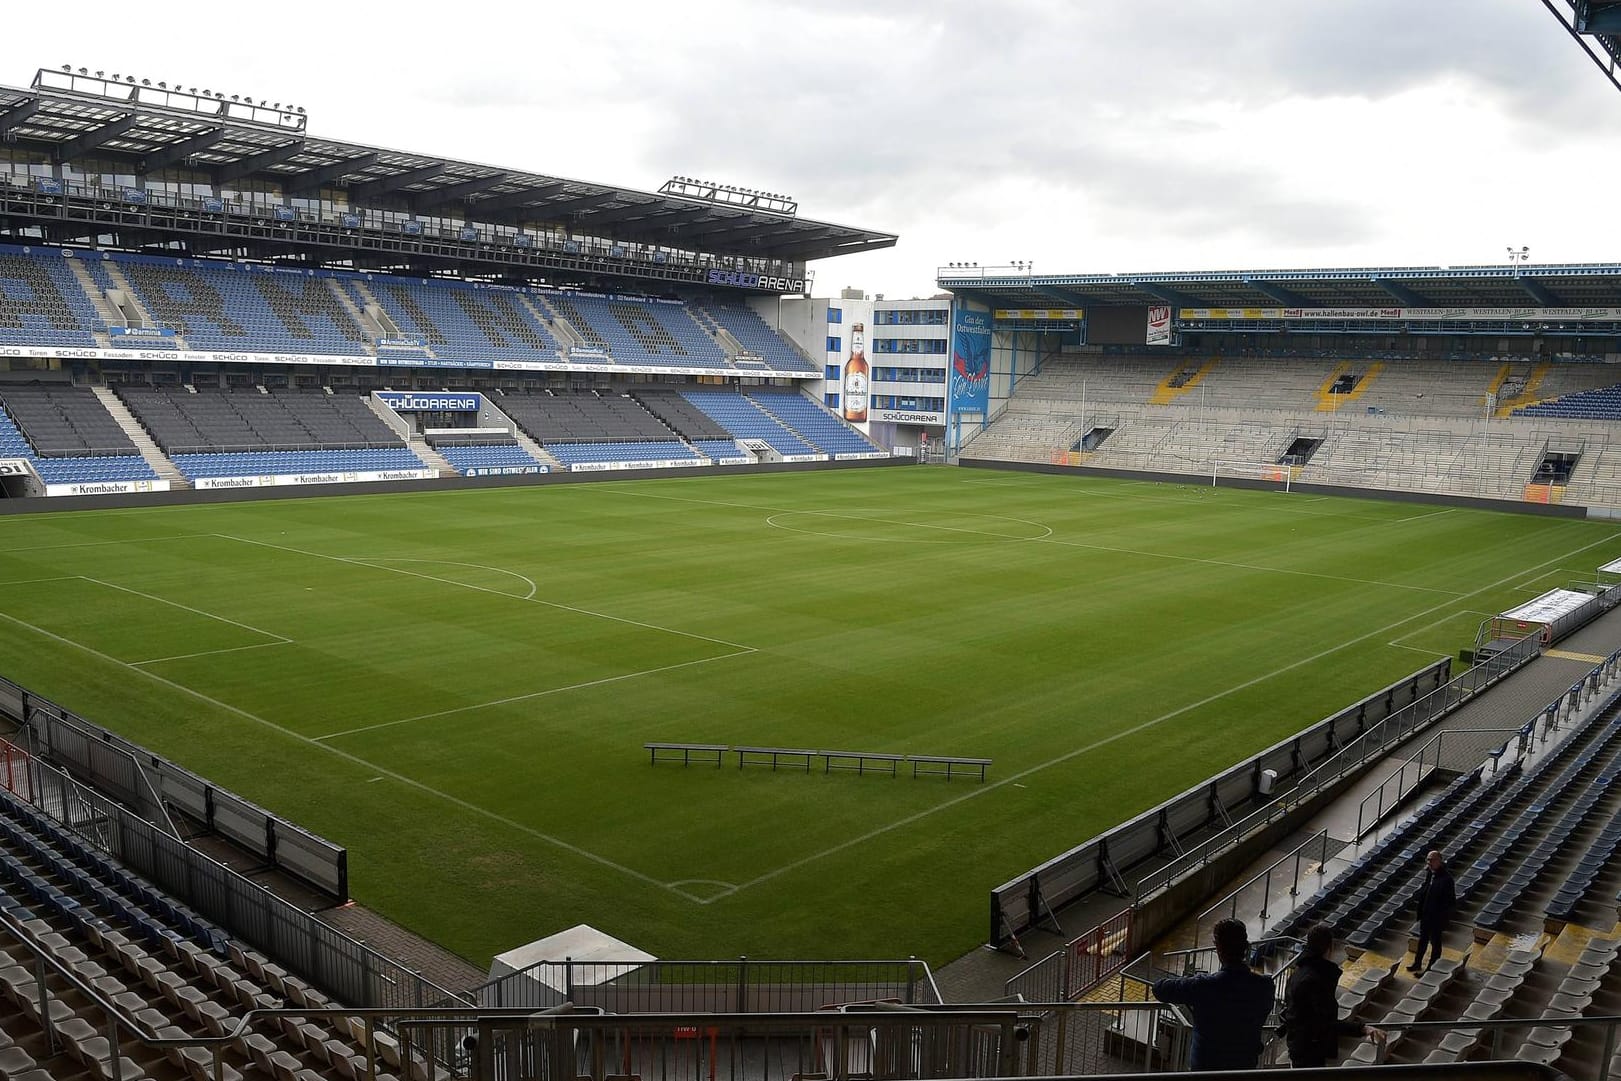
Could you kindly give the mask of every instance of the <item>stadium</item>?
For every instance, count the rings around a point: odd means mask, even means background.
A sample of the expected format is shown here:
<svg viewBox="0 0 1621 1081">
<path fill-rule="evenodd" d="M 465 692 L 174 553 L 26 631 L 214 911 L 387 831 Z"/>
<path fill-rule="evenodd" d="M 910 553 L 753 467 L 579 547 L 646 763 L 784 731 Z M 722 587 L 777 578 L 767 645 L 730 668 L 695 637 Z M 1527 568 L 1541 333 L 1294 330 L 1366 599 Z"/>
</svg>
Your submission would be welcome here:
<svg viewBox="0 0 1621 1081">
<path fill-rule="evenodd" d="M 1341 1042 L 1345 1067 L 1391 1077 L 1621 1077 L 1621 485 L 1621 263 L 1534 264 L 1521 248 L 1494 265 L 1069 273 L 941 260 L 933 296 L 815 295 L 815 264 L 895 247 L 897 233 L 809 218 L 793 196 L 676 175 L 654 192 L 461 159 L 328 137 L 298 107 L 63 65 L 0 94 L 0 1078 L 805 1079 L 1178 1075 L 1197 1063 L 1190 1012 L 1151 993 L 1157 979 L 1216 972 L 1215 922 L 1244 920 L 1251 967 L 1275 982 L 1260 1064 L 1290 1063 L 1277 1023 L 1310 926 L 1331 923 L 1345 951 L 1337 1008 L 1381 1038 Z M 1429 969 L 1409 972 L 1421 860 L 1434 847 L 1453 869 L 1459 902 Z M 1548 5 L 1613 83 L 1621 4 Z"/>
</svg>

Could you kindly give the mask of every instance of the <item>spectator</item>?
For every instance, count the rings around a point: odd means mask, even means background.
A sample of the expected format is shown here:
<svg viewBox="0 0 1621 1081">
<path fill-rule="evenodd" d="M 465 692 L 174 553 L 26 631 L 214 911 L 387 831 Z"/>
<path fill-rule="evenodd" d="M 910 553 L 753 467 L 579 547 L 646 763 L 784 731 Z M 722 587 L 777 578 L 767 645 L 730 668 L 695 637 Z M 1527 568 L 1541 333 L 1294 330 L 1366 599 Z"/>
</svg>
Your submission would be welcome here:
<svg viewBox="0 0 1621 1081">
<path fill-rule="evenodd" d="M 1384 1033 L 1363 1023 L 1339 1018 L 1337 991 L 1343 972 L 1329 957 L 1333 944 L 1332 930 L 1326 925 L 1317 923 L 1306 932 L 1303 952 L 1294 967 L 1285 992 L 1281 1031 L 1286 1040 L 1291 1065 L 1295 1067 L 1321 1067 L 1338 1057 L 1338 1037 L 1342 1035 L 1362 1035 L 1383 1043 Z"/>
<path fill-rule="evenodd" d="M 1188 977 L 1161 979 L 1153 984 L 1154 997 L 1163 1002 L 1186 1005 L 1193 1015 L 1191 1068 L 1196 1071 L 1256 1068 L 1263 1048 L 1262 1033 L 1275 1001 L 1272 980 L 1249 970 L 1245 960 L 1249 945 L 1244 923 L 1228 918 L 1217 923 L 1213 934 L 1220 970 Z"/>
<path fill-rule="evenodd" d="M 1454 882 L 1444 863 L 1442 852 L 1432 849 L 1426 856 L 1426 873 L 1415 898 L 1418 910 L 1419 936 L 1414 962 L 1406 969 L 1412 973 L 1418 973 L 1433 965 L 1441 956 L 1443 935 L 1456 903 Z M 1423 960 L 1427 947 L 1433 950 L 1428 966 Z"/>
</svg>

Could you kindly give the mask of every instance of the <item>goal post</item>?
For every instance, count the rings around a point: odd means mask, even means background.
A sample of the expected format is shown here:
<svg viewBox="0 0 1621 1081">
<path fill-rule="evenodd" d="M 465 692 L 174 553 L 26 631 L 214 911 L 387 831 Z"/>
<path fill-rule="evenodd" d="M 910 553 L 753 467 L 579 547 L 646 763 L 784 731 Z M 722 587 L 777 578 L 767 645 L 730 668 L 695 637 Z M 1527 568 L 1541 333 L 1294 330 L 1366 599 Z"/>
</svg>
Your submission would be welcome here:
<svg viewBox="0 0 1621 1081">
<path fill-rule="evenodd" d="M 1233 460 L 1211 460 L 1210 465 L 1211 487 L 1218 486 L 1221 479 L 1272 482 L 1278 484 L 1283 492 L 1288 493 L 1292 488 L 1292 482 L 1299 467 L 1280 463 Z"/>
</svg>

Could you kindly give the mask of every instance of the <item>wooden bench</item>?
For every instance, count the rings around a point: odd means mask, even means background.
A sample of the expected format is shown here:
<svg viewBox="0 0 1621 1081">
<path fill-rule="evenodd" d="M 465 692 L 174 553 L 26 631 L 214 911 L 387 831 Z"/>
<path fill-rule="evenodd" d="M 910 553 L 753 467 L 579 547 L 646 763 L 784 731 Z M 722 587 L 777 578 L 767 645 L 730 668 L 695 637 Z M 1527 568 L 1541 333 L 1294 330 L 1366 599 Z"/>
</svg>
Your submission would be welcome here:
<svg viewBox="0 0 1621 1081">
<path fill-rule="evenodd" d="M 660 760 L 661 754 L 666 758 L 672 760 L 679 755 L 684 765 L 690 765 L 696 755 L 700 761 L 708 761 L 712 755 L 713 763 L 718 767 L 722 764 L 722 755 L 730 749 L 730 745 L 687 743 L 649 742 L 643 745 L 650 753 L 650 765 Z"/>
<path fill-rule="evenodd" d="M 852 770 L 863 774 L 867 768 L 873 768 L 877 772 L 887 772 L 896 776 L 899 763 L 905 759 L 905 755 L 870 752 L 847 751 L 819 751 L 825 762 L 824 772 L 828 773 L 835 769 Z"/>
<path fill-rule="evenodd" d="M 738 767 L 741 771 L 750 755 L 762 760 L 768 758 L 773 772 L 778 767 L 779 759 L 796 760 L 802 762 L 806 773 L 810 772 L 812 759 L 818 756 L 819 752 L 815 750 L 771 747 L 739 746 L 732 749 L 738 754 Z"/>
<path fill-rule="evenodd" d="M 943 775 L 949 781 L 957 769 L 966 772 L 978 771 L 980 782 L 985 781 L 988 768 L 994 760 L 986 758 L 939 756 L 909 755 L 908 760 L 911 764 L 914 778 L 920 775 Z"/>
</svg>

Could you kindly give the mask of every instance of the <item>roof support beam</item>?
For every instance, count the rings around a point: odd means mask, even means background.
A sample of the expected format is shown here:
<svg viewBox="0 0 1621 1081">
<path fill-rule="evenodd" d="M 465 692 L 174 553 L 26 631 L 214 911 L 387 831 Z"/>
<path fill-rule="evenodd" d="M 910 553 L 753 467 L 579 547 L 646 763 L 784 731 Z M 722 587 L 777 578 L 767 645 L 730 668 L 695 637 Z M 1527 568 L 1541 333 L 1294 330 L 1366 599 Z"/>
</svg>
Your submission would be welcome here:
<svg viewBox="0 0 1621 1081">
<path fill-rule="evenodd" d="M 194 135 L 152 152 L 139 163 L 137 171 L 143 174 L 155 172 L 183 162 L 195 154 L 206 150 L 225 139 L 225 129 L 220 127 L 206 129 Z"/>
<path fill-rule="evenodd" d="M 364 200 L 399 190 L 411 184 L 430 180 L 444 173 L 445 166 L 444 162 L 435 162 L 427 165 L 386 177 L 380 177 L 352 184 L 349 188 L 349 194 L 352 201 Z"/>
<path fill-rule="evenodd" d="M 530 208 L 534 220 L 547 221 L 561 221 L 567 216 L 577 211 L 606 203 L 618 197 L 614 192 L 603 192 L 596 194 L 563 200 Z"/>
<path fill-rule="evenodd" d="M 1246 277 L 1242 280 L 1247 285 L 1283 306 L 1306 308 L 1314 305 L 1304 296 L 1279 284 Z"/>
<path fill-rule="evenodd" d="M 537 185 L 524 190 L 496 195 L 478 200 L 471 205 L 472 210 L 482 216 L 512 209 L 529 210 L 532 204 L 564 189 L 565 184 L 560 182 Z"/>
<path fill-rule="evenodd" d="M 1372 277 L 1370 282 L 1388 293 L 1405 307 L 1432 307 L 1436 306 L 1431 300 L 1411 289 L 1400 284 L 1381 277 Z"/>
<path fill-rule="evenodd" d="M 1034 286 L 1034 291 L 1068 306 L 1084 308 L 1090 305 L 1087 299 L 1079 294 L 1054 286 Z"/>
<path fill-rule="evenodd" d="M 215 171 L 214 177 L 217 185 L 223 185 L 259 172 L 271 166 L 287 160 L 304 151 L 304 139 L 298 139 L 259 154 L 220 166 Z"/>
<path fill-rule="evenodd" d="M 1132 285 L 1159 300 L 1176 307 L 1212 307 L 1202 299 L 1180 290 L 1155 283 L 1148 283 L 1132 279 L 1128 279 Z"/>
<path fill-rule="evenodd" d="M 450 203 L 465 201 L 467 197 L 490 189 L 506 181 L 508 177 L 508 173 L 498 173 L 485 177 L 480 177 L 434 189 L 426 192 L 414 193 L 412 197 L 412 204 L 415 211 L 420 212 Z"/>
<path fill-rule="evenodd" d="M 582 220 L 582 224 L 594 227 L 639 218 L 647 218 L 655 213 L 664 203 L 663 199 L 643 203 L 639 203 L 619 208 L 592 213 Z"/>
<path fill-rule="evenodd" d="M 1565 303 L 1543 284 L 1539 280 L 1521 275 L 1516 275 L 1516 283 L 1536 302 L 1543 307 L 1567 307 Z"/>
<path fill-rule="evenodd" d="M 27 120 L 39 111 L 42 105 L 41 99 L 35 98 L 23 102 L 12 108 L 0 116 L 0 141 L 11 141 L 14 128 Z"/>
<path fill-rule="evenodd" d="M 139 123 L 140 117 L 135 113 L 126 113 L 97 128 L 57 145 L 55 149 L 56 162 L 66 162 L 78 157 L 99 146 L 129 131 Z"/>
<path fill-rule="evenodd" d="M 358 172 L 376 163 L 380 156 L 375 153 L 367 153 L 322 167 L 287 176 L 283 182 L 284 193 L 290 194 L 317 189 L 347 174 Z"/>
</svg>

